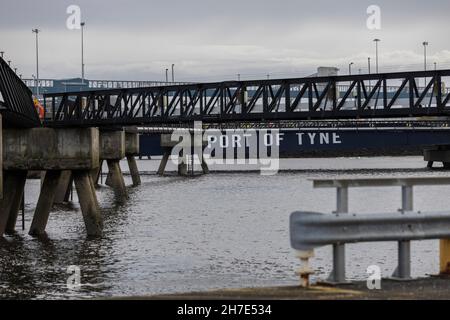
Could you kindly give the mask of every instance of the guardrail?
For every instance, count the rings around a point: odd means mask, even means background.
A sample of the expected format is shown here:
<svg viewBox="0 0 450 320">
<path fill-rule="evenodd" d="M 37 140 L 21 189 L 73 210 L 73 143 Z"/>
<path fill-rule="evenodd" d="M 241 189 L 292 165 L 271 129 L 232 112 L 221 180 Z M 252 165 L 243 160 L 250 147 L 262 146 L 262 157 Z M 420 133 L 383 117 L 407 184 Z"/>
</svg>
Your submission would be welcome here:
<svg viewBox="0 0 450 320">
<path fill-rule="evenodd" d="M 301 285 L 305 286 L 309 285 L 309 276 L 312 272 L 308 264 L 315 248 L 327 245 L 333 245 L 333 269 L 327 282 L 336 284 L 347 283 L 345 273 L 345 244 L 359 242 L 392 241 L 398 241 L 398 265 L 392 277 L 403 280 L 411 279 L 410 256 L 411 258 L 410 241 L 414 240 L 435 239 L 441 239 L 440 248 L 440 274 L 450 274 L 450 211 L 442 212 L 413 212 L 413 186 L 450 185 L 450 178 L 444 177 L 407 177 L 403 178 L 344 179 L 321 179 L 313 180 L 313 188 L 336 188 L 337 194 L 337 209 L 333 215 L 309 212 L 295 212 L 290 215 L 290 228 L 291 246 L 299 252 L 299 256 L 304 266 L 300 269 Z M 360 187 L 391 187 L 396 186 L 401 187 L 402 208 L 395 213 L 352 215 L 348 214 L 348 189 Z"/>
</svg>

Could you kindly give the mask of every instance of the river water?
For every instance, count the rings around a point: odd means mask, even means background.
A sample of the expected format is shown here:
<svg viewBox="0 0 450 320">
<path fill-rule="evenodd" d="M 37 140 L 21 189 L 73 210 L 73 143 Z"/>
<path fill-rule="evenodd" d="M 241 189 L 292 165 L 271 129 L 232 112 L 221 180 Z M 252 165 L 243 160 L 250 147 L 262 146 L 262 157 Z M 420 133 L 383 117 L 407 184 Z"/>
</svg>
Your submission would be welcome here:
<svg viewBox="0 0 450 320">
<path fill-rule="evenodd" d="M 174 175 L 159 177 L 153 174 L 142 176 L 142 186 L 129 189 L 130 199 L 124 204 L 115 203 L 112 190 L 104 186 L 97 192 L 105 221 L 104 236 L 100 239 L 86 239 L 80 208 L 75 195 L 73 205 L 57 208 L 51 213 L 47 228 L 48 239 L 35 239 L 22 230 L 19 217 L 16 235 L 0 239 L 0 298 L 50 299 L 121 296 L 193 291 L 223 288 L 286 285 L 299 284 L 295 272 L 300 264 L 289 244 L 288 222 L 290 213 L 299 209 L 330 213 L 336 208 L 335 189 L 312 189 L 312 178 L 417 176 L 448 175 L 445 171 L 427 171 L 422 157 L 373 158 L 295 159 L 282 160 L 281 168 L 287 170 L 272 176 L 261 175 L 257 172 L 218 172 L 191 178 L 181 178 Z M 365 279 L 367 266 L 380 265 L 384 276 L 389 276 L 396 267 L 396 243 L 374 243 L 347 245 L 347 272 L 350 279 Z M 400 187 L 351 189 L 349 195 L 350 211 L 360 213 L 396 211 L 400 206 Z M 438 272 L 438 241 L 421 241 L 412 244 L 412 272 L 415 277 Z M 414 205 L 416 210 L 442 210 L 450 206 L 450 187 L 416 187 Z M 331 247 L 317 249 L 311 263 L 316 272 L 312 280 L 326 278 L 331 268 Z M 38 180 L 28 180 L 26 187 L 26 227 L 30 225 L 40 185 Z M 77 289 L 67 287 L 68 269 L 72 265 L 79 267 L 81 274 L 81 287 Z M 137 164 L 142 171 L 151 172 L 157 168 L 159 160 L 140 160 Z M 126 184 L 132 183 L 127 175 Z M 127 165 L 123 163 L 122 168 L 127 171 Z"/>
</svg>

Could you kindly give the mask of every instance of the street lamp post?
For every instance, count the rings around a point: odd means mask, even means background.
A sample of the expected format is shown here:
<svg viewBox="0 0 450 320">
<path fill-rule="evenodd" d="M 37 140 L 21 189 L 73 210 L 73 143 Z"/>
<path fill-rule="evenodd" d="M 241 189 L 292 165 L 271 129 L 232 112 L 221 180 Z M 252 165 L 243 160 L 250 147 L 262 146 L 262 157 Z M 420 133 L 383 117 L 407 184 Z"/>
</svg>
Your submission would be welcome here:
<svg viewBox="0 0 450 320">
<path fill-rule="evenodd" d="M 378 49 L 378 43 L 382 40 L 378 39 L 374 39 L 373 41 L 375 42 L 376 50 L 376 72 L 378 75 L 379 71 L 379 64 Z"/>
<path fill-rule="evenodd" d="M 165 71 L 166 79 L 166 83 L 168 83 L 169 82 L 168 77 L 168 68 L 166 68 Z"/>
<path fill-rule="evenodd" d="M 39 58 L 38 35 L 40 31 L 40 30 L 36 28 L 31 31 L 36 34 L 36 95 L 39 96 Z"/>
<path fill-rule="evenodd" d="M 174 76 L 174 68 L 175 64 L 172 64 L 171 68 L 172 74 L 172 83 L 176 82 L 173 80 L 175 79 Z"/>
<path fill-rule="evenodd" d="M 238 80 L 239 82 L 240 80 L 241 75 L 239 74 L 237 74 Z"/>
<path fill-rule="evenodd" d="M 1 58 L 5 57 L 4 56 L 5 51 L 4 53 L 4 51 L 0 51 Z"/>
<path fill-rule="evenodd" d="M 372 58 L 368 57 L 368 73 L 370 76 L 371 72 L 371 59 Z M 371 80 L 369 80 L 369 90 L 371 87 Z"/>
<path fill-rule="evenodd" d="M 85 22 L 81 22 L 80 24 L 81 28 L 81 55 L 82 79 L 82 84 L 84 84 L 85 76 L 85 72 L 84 55 L 84 30 Z"/>
<path fill-rule="evenodd" d="M 434 69 L 436 72 L 437 68 L 437 62 L 434 62 Z"/>
<path fill-rule="evenodd" d="M 425 41 L 421 44 L 423 44 L 424 50 L 424 71 L 427 71 L 427 46 L 430 44 L 426 41 Z M 427 79 L 425 76 L 424 83 L 425 81 L 424 85 L 424 89 L 427 85 Z"/>
<path fill-rule="evenodd" d="M 354 64 L 352 61 L 349 65 L 349 75 L 353 74 L 351 72 L 351 68 L 353 64 L 354 66 Z"/>
</svg>

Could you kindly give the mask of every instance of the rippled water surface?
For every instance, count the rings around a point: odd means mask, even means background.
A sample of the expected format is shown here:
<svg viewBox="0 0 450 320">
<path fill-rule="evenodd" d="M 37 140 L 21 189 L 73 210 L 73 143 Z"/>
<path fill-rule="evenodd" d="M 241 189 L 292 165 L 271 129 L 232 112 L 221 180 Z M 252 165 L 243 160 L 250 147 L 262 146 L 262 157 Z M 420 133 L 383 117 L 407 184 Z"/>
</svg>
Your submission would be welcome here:
<svg viewBox="0 0 450 320">
<path fill-rule="evenodd" d="M 229 287 L 297 284 L 295 271 L 299 263 L 289 245 L 288 219 L 291 212 L 299 210 L 311 210 L 330 213 L 335 209 L 335 190 L 313 189 L 310 179 L 315 177 L 328 178 L 347 177 L 448 175 L 445 171 L 429 172 L 420 156 L 403 158 L 319 159 L 285 160 L 281 167 L 300 170 L 279 173 L 273 176 L 262 176 L 256 172 L 246 173 L 221 172 L 192 178 L 180 178 L 176 176 L 160 177 L 153 175 L 142 175 L 143 186 L 129 189 L 130 199 L 124 204 L 116 204 L 111 190 L 104 186 L 97 191 L 105 222 L 104 236 L 100 239 L 87 240 L 76 194 L 72 206 L 58 207 L 51 213 L 47 228 L 48 239 L 35 239 L 22 230 L 19 217 L 16 235 L 0 239 L 0 298 L 71 298 L 137 295 L 191 291 Z M 348 277 L 355 279 L 365 278 L 367 265 L 377 264 L 382 267 L 384 277 L 391 274 L 396 264 L 396 243 L 376 243 L 348 245 L 347 258 Z M 350 190 L 350 211 L 364 213 L 394 211 L 400 206 L 400 188 L 366 188 Z M 412 243 L 412 271 L 415 276 L 438 272 L 438 241 L 424 241 Z M 415 192 L 415 210 L 442 210 L 450 206 L 450 187 L 416 187 Z M 312 263 L 318 278 L 325 278 L 331 269 L 331 247 L 318 249 Z M 28 180 L 26 188 L 26 227 L 30 225 L 40 185 L 38 180 Z M 66 283 L 68 277 L 67 268 L 71 265 L 80 266 L 82 286 L 80 290 L 68 290 Z M 144 171 L 151 172 L 157 168 L 158 160 L 142 161 L 137 164 Z M 123 170 L 127 172 L 127 165 L 122 163 Z"/>
</svg>

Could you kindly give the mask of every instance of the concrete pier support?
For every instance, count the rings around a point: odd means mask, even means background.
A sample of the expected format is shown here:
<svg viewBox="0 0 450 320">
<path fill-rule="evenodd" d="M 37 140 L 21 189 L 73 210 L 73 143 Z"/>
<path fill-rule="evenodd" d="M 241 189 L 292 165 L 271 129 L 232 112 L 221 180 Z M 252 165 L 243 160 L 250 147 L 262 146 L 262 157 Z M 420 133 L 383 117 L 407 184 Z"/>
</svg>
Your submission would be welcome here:
<svg viewBox="0 0 450 320">
<path fill-rule="evenodd" d="M 40 235 L 44 233 L 52 206 L 58 193 L 58 186 L 63 183 L 66 187 L 72 173 L 76 183 L 82 211 L 88 235 L 101 235 L 101 217 L 98 203 L 90 175 L 91 171 L 99 166 L 99 133 L 97 129 L 64 129 L 34 128 L 36 129 L 12 130 L 5 130 L 3 134 L 4 154 L 3 168 L 6 173 L 6 182 L 10 191 L 0 204 L 0 231 L 13 232 L 18 213 L 23 197 L 23 190 L 28 170 L 46 171 L 30 231 L 31 235 Z M 63 188 L 62 194 L 67 195 L 67 188 Z"/>
<path fill-rule="evenodd" d="M 103 221 L 101 216 L 97 198 L 96 197 L 95 190 L 90 172 L 88 171 L 75 171 L 73 172 L 75 184 L 77 192 L 79 198 L 85 225 L 88 236 L 101 236 L 102 232 L 103 225 Z"/>
<path fill-rule="evenodd" d="M 91 171 L 91 175 L 93 180 L 94 186 L 97 187 L 99 186 L 99 182 L 102 172 L 103 160 L 100 160 L 99 167 L 94 169 Z"/>
<path fill-rule="evenodd" d="M 125 132 L 125 152 L 130 172 L 133 184 L 133 186 L 138 186 L 141 184 L 141 180 L 139 172 L 136 161 L 136 157 L 139 156 L 139 136 L 136 128 L 127 128 Z"/>
<path fill-rule="evenodd" d="M 130 173 L 132 178 L 133 186 L 137 186 L 141 185 L 141 180 L 135 156 L 131 155 L 127 155 L 127 160 L 129 167 Z"/>
<path fill-rule="evenodd" d="M 58 185 L 55 192 L 54 203 L 55 204 L 61 204 L 68 203 L 70 199 L 70 195 L 73 183 L 72 171 L 68 170 L 64 170 L 63 172 L 62 170 L 59 178 Z M 46 177 L 48 173 L 49 172 L 47 172 Z"/>
<path fill-rule="evenodd" d="M 120 200 L 127 198 L 127 192 L 126 187 L 120 165 L 118 160 L 107 160 L 108 168 L 109 171 L 108 176 L 108 185 L 112 187 L 117 198 Z"/>
<path fill-rule="evenodd" d="M 125 131 L 100 131 L 100 158 L 107 161 L 109 172 L 105 184 L 112 187 L 119 201 L 121 201 L 127 198 L 127 192 L 122 172 L 120 168 L 120 162 L 125 156 Z"/>
<path fill-rule="evenodd" d="M 163 147 L 163 156 L 158 169 L 157 174 L 161 176 L 163 176 L 165 172 L 165 169 L 166 167 L 171 154 L 172 148 L 173 147 Z"/>
<path fill-rule="evenodd" d="M 440 146 L 436 146 L 432 148 L 425 149 L 424 152 L 424 159 L 427 163 L 427 168 L 432 168 L 435 161 L 436 162 L 442 162 L 443 165 L 445 169 L 450 169 L 450 145 L 444 145 Z"/>
<path fill-rule="evenodd" d="M 0 201 L 0 237 L 5 233 L 10 234 L 14 233 L 18 214 L 22 202 L 25 184 L 27 175 L 27 171 L 23 170 L 4 170 L 4 190 L 3 197 Z"/>
<path fill-rule="evenodd" d="M 186 176 L 194 172 L 193 168 L 189 169 L 189 161 L 188 156 L 194 157 L 192 150 L 203 150 L 206 145 L 207 145 L 207 141 L 197 137 L 189 133 L 186 133 L 187 137 L 182 139 L 179 141 L 172 141 L 172 135 L 168 134 L 162 134 L 160 144 L 164 151 L 163 157 L 160 164 L 157 174 L 162 176 L 164 174 L 167 163 L 170 157 L 174 152 L 174 147 L 180 148 L 182 149 L 176 151 L 174 155 L 178 155 L 178 174 L 182 176 Z M 202 173 L 205 174 L 209 173 L 209 169 L 202 155 L 201 158 L 201 163 Z"/>
<path fill-rule="evenodd" d="M 50 211 L 54 203 L 55 198 L 61 181 L 62 175 L 62 171 L 58 170 L 50 170 L 46 172 L 37 204 L 33 218 L 29 233 L 31 235 L 39 236 L 45 233 L 45 229 L 48 221 Z M 71 172 L 65 171 L 65 175 L 71 178 Z M 67 188 L 68 188 L 68 185 L 63 185 Z"/>
</svg>

